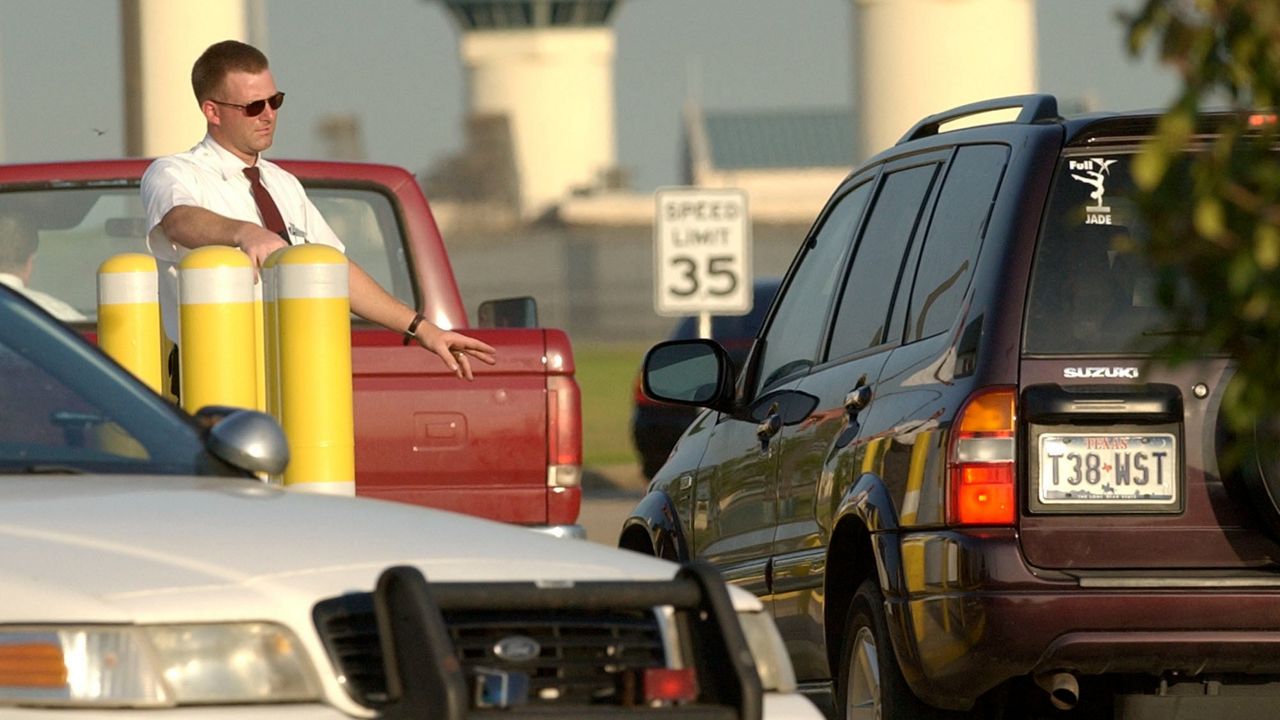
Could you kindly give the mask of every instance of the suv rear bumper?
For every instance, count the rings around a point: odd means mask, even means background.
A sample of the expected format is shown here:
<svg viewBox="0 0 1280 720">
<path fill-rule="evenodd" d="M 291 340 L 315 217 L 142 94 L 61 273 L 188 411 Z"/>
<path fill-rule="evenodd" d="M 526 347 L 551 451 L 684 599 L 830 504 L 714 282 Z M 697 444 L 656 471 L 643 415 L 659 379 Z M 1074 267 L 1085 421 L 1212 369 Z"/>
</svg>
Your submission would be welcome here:
<svg viewBox="0 0 1280 720">
<path fill-rule="evenodd" d="M 1157 580 L 1145 574 L 1126 583 L 1123 576 L 1108 575 L 1102 588 L 1080 576 L 1032 568 L 1023 561 L 1014 529 L 979 532 L 942 531 L 901 535 L 901 573 L 885 594 L 890 632 L 905 677 L 920 697 L 940 707 L 967 708 L 984 693 L 1012 677 L 1050 670 L 1069 670 L 1084 674 L 1119 673 L 1280 673 L 1280 587 L 1274 584 L 1277 576 L 1255 574 L 1257 585 L 1240 584 L 1240 574 L 1221 573 L 1224 588 L 1202 573 L 1180 578 L 1179 571 L 1169 571 Z"/>
</svg>

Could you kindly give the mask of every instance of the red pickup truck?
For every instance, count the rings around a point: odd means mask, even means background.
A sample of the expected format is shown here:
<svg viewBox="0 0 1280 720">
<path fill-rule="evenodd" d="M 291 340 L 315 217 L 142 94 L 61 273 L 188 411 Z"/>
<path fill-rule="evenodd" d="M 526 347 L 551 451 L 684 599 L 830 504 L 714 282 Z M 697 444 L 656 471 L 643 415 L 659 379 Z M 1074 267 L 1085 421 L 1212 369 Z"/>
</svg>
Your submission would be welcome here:
<svg viewBox="0 0 1280 720">
<path fill-rule="evenodd" d="M 440 326 L 463 330 L 498 349 L 496 366 L 477 364 L 473 383 L 457 379 L 429 352 L 403 345 L 401 335 L 364 322 L 354 321 L 352 338 L 357 494 L 456 511 L 570 535 L 580 534 L 581 406 L 570 342 L 562 330 L 518 326 L 516 317 L 537 315 L 526 303 L 502 301 L 480 307 L 481 327 L 469 327 L 466 312 L 438 229 L 429 206 L 413 176 L 401 168 L 376 164 L 280 161 L 307 186 L 309 195 L 347 246 L 347 254 L 390 291 Z M 39 230 L 39 246 L 27 285 L 66 301 L 88 319 L 77 326 L 92 339 L 96 330 L 96 270 L 103 260 L 121 252 L 145 252 L 145 216 L 137 188 L 149 160 L 130 159 L 0 166 L 0 217 L 13 214 Z M 0 273 L 21 275 L 21 269 L 0 269 Z"/>
</svg>

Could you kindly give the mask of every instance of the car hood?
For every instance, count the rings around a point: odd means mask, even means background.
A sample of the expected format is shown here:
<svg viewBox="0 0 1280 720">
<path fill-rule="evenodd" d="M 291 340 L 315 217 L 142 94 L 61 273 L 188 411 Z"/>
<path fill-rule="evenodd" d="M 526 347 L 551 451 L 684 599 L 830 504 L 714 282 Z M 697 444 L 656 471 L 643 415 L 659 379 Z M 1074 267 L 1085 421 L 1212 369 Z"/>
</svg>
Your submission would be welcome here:
<svg viewBox="0 0 1280 720">
<path fill-rule="evenodd" d="M 0 586 L 6 590 L 0 604 L 2 622 L 53 622 L 91 619 L 96 622 L 194 622 L 227 618 L 228 607 L 269 617 L 271 606 L 309 606 L 318 598 L 373 589 L 380 572 L 391 565 L 414 565 L 432 582 L 469 581 L 573 581 L 671 578 L 675 565 L 597 544 L 553 538 L 516 527 L 445 512 L 388 502 L 300 493 L 246 481 L 214 477 L 0 476 Z"/>
</svg>

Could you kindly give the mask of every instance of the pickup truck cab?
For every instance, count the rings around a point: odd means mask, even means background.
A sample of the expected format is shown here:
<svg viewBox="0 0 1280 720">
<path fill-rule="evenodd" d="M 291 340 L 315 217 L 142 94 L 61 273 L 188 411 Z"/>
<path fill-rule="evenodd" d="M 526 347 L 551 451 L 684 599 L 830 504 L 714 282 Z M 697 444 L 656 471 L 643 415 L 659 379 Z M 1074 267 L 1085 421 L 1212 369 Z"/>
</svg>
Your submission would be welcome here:
<svg viewBox="0 0 1280 720">
<path fill-rule="evenodd" d="M 581 426 L 580 397 L 569 338 L 563 331 L 536 327 L 471 327 L 431 208 L 412 175 L 401 168 L 377 164 L 280 161 L 305 184 L 311 198 L 346 245 L 347 254 L 393 294 L 441 327 L 465 331 L 497 348 L 497 365 L 477 367 L 474 382 L 459 381 L 434 356 L 415 346 L 405 347 L 400 334 L 353 318 L 352 349 L 355 426 L 356 491 L 358 495 L 439 508 L 570 535 L 582 534 L 576 523 L 580 507 Z M 68 303 L 87 319 L 71 324 L 92 339 L 96 333 L 96 270 L 107 257 L 126 252 L 145 252 L 146 222 L 137 187 L 149 160 L 129 159 L 0 166 L 0 216 L 17 216 L 38 231 L 39 244 L 28 286 Z"/>
</svg>

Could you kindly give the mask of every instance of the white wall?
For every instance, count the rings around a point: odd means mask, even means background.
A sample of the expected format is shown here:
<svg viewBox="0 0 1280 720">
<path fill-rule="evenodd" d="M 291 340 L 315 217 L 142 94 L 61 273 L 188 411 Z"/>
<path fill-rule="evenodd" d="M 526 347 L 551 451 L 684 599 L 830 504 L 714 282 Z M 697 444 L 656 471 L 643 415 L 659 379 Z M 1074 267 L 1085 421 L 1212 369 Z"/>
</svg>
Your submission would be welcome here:
<svg viewBox="0 0 1280 720">
<path fill-rule="evenodd" d="M 5 99 L 3 77 L 4 51 L 4 47 L 0 44 L 0 162 L 6 162 L 5 151 L 5 130 L 4 126 L 5 108 Z"/>
<path fill-rule="evenodd" d="M 127 96 L 125 102 L 127 133 L 126 154 L 142 156 L 156 156 L 185 150 L 196 144 L 205 134 L 205 121 L 194 98 L 190 78 L 193 63 L 208 46 L 226 39 L 247 40 L 247 17 L 244 0 L 124 0 L 122 11 Z"/>
<path fill-rule="evenodd" d="M 855 102 L 860 162 L 897 142 L 921 118 L 955 106 L 992 97 L 1035 92 L 1036 82 L 1035 12 L 1033 0 L 854 0 L 853 22 Z"/>
</svg>

